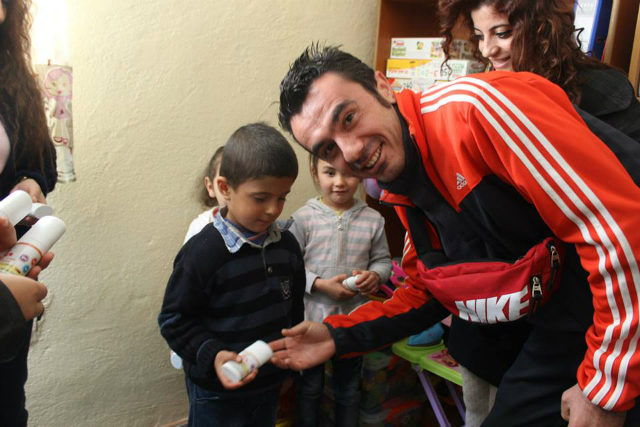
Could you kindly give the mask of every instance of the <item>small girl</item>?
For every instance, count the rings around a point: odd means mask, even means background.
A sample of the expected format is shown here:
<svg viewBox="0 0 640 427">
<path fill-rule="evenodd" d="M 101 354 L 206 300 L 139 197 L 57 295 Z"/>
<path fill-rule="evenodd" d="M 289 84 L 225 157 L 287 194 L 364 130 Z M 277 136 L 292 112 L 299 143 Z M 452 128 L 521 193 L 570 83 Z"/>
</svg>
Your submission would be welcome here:
<svg viewBox="0 0 640 427">
<path fill-rule="evenodd" d="M 329 315 L 346 314 L 368 300 L 367 295 L 377 290 L 380 285 L 388 280 L 391 270 L 391 261 L 384 229 L 384 220 L 380 214 L 359 200 L 354 199 L 360 180 L 337 171 L 332 165 L 311 155 L 310 160 L 310 172 L 321 196 L 310 200 L 293 214 L 294 222 L 290 230 L 300 243 L 306 268 L 305 319 L 320 322 Z M 362 357 L 333 360 L 333 381 L 335 401 L 335 425 L 343 427 L 358 425 Z M 317 426 L 319 409 L 323 394 L 324 380 L 324 364 L 302 371 L 297 381 L 296 398 L 296 426 Z M 351 291 L 341 283 L 351 275 L 360 275 L 356 281 L 357 291 Z"/>
<path fill-rule="evenodd" d="M 215 184 L 215 179 L 218 175 L 223 154 L 224 145 L 216 150 L 209 162 L 205 170 L 203 179 L 204 183 L 204 188 L 200 187 L 199 195 L 200 201 L 204 207 L 209 208 L 197 216 L 191 223 L 186 234 L 184 244 L 192 237 L 199 232 L 208 224 L 213 222 L 213 219 L 219 208 L 219 203 L 224 200 L 221 196 Z"/>
<path fill-rule="evenodd" d="M 215 183 L 215 178 L 219 176 L 220 167 L 224 149 L 224 146 L 217 149 L 211 158 L 205 170 L 203 179 L 204 187 L 199 187 L 199 198 L 201 203 L 204 207 L 209 208 L 197 216 L 190 224 L 183 243 L 185 243 L 192 237 L 200 232 L 207 224 L 212 223 L 219 208 L 219 202 L 224 200 L 220 194 Z M 170 358 L 172 366 L 177 369 L 183 369 L 182 360 L 175 352 L 171 351 Z"/>
</svg>

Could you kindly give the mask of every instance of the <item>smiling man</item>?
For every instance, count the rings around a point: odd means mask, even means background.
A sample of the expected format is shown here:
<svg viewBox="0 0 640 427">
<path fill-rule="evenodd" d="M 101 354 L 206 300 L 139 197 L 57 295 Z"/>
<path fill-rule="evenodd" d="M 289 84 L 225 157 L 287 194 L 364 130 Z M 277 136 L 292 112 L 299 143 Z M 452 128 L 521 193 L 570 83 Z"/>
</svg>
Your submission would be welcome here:
<svg viewBox="0 0 640 427">
<path fill-rule="evenodd" d="M 632 154 L 634 142 L 614 133 L 615 141 L 604 142 L 594 135 L 559 87 L 531 73 L 494 72 L 462 78 L 417 94 L 406 90 L 396 95 L 384 76 L 338 48 L 311 45 L 293 64 L 281 84 L 279 122 L 302 146 L 338 169 L 359 177 L 377 179 L 384 191 L 382 202 L 393 205 L 409 234 L 409 245 L 403 261 L 409 287 L 398 290 L 386 304 L 370 303 L 345 316 L 331 316 L 322 324 L 306 322 L 284 333 L 287 338 L 271 343 L 275 351 L 274 364 L 302 370 L 335 356 L 369 351 L 425 329 L 451 312 L 466 321 L 455 318 L 449 349 L 460 363 L 500 382 L 496 403 L 484 426 L 566 425 L 563 418 L 573 425 L 621 426 L 640 391 L 640 356 L 637 352 L 640 278 L 636 260 L 640 254 L 640 228 L 635 218 L 640 208 L 640 164 Z M 504 260 L 499 267 L 485 260 Z"/>
</svg>

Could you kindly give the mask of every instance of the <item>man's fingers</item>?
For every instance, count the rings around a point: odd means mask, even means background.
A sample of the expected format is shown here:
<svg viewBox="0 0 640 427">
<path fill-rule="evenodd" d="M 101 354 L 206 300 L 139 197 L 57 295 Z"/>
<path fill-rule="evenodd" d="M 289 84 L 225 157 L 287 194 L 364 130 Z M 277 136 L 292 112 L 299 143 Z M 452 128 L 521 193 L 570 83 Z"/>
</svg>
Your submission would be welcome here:
<svg viewBox="0 0 640 427">
<path fill-rule="evenodd" d="M 282 357 L 279 355 L 274 355 L 270 361 L 271 361 L 271 363 L 278 367 L 282 369 L 288 369 L 290 368 L 289 364 L 291 360 L 287 357 Z"/>
<path fill-rule="evenodd" d="M 283 329 L 282 331 L 282 335 L 286 337 L 293 337 L 304 334 L 307 330 L 309 328 L 308 321 L 304 321 L 290 329 Z"/>
<path fill-rule="evenodd" d="M 281 351 L 286 349 L 286 345 L 285 340 L 284 338 L 281 339 L 269 342 L 268 344 L 274 353 Z"/>
</svg>

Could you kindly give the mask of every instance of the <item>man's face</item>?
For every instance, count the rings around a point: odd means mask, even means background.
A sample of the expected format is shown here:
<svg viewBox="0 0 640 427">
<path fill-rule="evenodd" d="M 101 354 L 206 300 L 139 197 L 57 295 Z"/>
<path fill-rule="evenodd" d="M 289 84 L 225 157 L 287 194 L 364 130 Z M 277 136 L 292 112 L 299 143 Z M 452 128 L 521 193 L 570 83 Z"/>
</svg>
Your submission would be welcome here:
<svg viewBox="0 0 640 427">
<path fill-rule="evenodd" d="M 331 164 L 340 172 L 362 178 L 373 178 L 385 182 L 393 181 L 401 172 L 404 166 L 404 151 L 400 121 L 393 107 L 383 105 L 369 92 L 356 82 L 349 81 L 334 73 L 326 73 L 315 80 L 311 86 L 301 111 L 290 120 L 293 136 L 305 149 Z M 391 87 L 381 73 L 377 72 L 376 79 L 380 95 L 390 103 L 396 103 Z"/>
</svg>

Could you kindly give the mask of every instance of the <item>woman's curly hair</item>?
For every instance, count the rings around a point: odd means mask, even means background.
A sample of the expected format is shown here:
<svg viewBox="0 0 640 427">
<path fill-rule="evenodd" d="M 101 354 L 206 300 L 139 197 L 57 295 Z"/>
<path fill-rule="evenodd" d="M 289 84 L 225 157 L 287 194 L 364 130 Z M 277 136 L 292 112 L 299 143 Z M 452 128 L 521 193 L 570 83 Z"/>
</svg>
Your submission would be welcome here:
<svg viewBox="0 0 640 427">
<path fill-rule="evenodd" d="M 5 126 L 12 130 L 9 136 L 13 143 L 21 145 L 21 155 L 28 166 L 34 169 L 44 170 L 43 155 L 46 142 L 50 141 L 44 110 L 44 100 L 36 76 L 31 68 L 29 31 L 31 26 L 31 16 L 29 12 L 32 0 L 1 0 L 5 8 L 6 21 L 0 25 L 0 116 Z M 15 155 L 16 150 L 11 149 L 11 154 Z"/>
<path fill-rule="evenodd" d="M 574 103 L 580 103 L 581 93 L 579 86 L 581 82 L 578 78 L 578 71 L 585 68 L 607 68 L 607 66 L 585 54 L 577 37 L 582 30 L 576 30 L 574 26 L 574 10 L 565 0 L 439 0 L 438 7 L 441 34 L 444 38 L 443 49 L 448 60 L 455 29 L 458 24 L 470 31 L 470 38 L 475 48 L 474 57 L 487 62 L 478 49 L 478 42 L 472 37 L 474 32 L 471 12 L 483 6 L 492 6 L 497 13 L 506 15 L 513 29 L 511 47 L 511 59 L 514 71 L 529 71 L 544 77 L 560 86 Z"/>
</svg>

